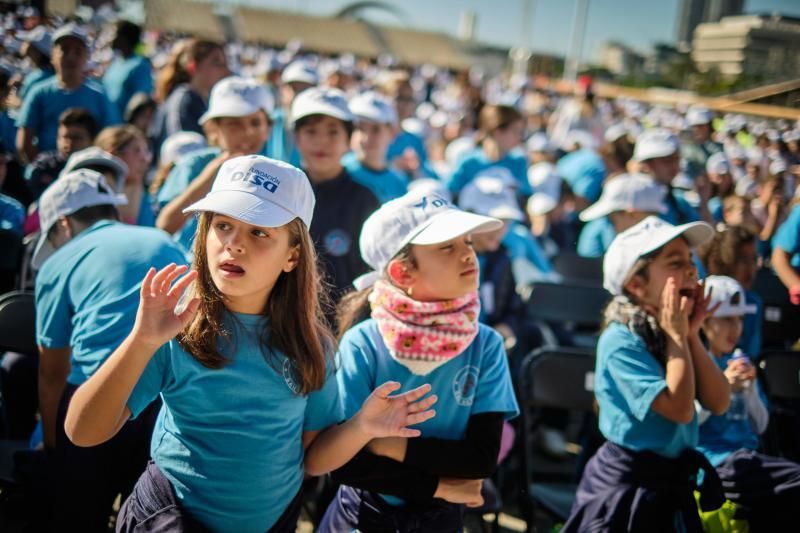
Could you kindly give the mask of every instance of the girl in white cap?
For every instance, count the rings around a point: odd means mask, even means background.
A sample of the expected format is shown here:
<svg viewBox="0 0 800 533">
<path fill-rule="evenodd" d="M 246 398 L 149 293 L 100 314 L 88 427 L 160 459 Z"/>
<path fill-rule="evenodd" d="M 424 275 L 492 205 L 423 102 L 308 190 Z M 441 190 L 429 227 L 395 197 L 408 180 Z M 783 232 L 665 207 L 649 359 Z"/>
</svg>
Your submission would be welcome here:
<svg viewBox="0 0 800 533">
<path fill-rule="evenodd" d="M 423 398 L 431 386 L 422 386 L 398 396 L 388 396 L 400 383 L 383 383 L 348 422 L 326 429 L 343 420 L 330 356 L 333 340 L 325 326 L 320 308 L 321 287 L 309 230 L 315 200 L 307 177 L 293 166 L 254 155 L 235 158 L 223 164 L 211 192 L 186 210 L 199 215 L 193 271 L 178 279 L 188 268 L 172 264 L 157 272 L 151 268 L 142 283 L 141 298 L 134 329 L 103 366 L 75 394 L 64 425 L 70 440 L 81 446 L 95 446 L 111 438 L 126 420 L 135 416 L 160 395 L 163 405 L 153 434 L 151 462 L 122 508 L 117 523 L 117 531 L 194 530 L 197 526 L 214 531 L 294 531 L 301 501 L 299 492 L 305 473 L 318 476 L 345 463 L 373 437 L 416 437 L 420 432 L 406 427 L 432 418 L 435 396 Z M 178 301 L 193 282 L 185 300 Z"/>
<path fill-rule="evenodd" d="M 712 312 L 691 258 L 691 248 L 710 239 L 714 230 L 707 224 L 698 222 L 675 227 L 653 215 L 618 235 L 604 257 L 604 286 L 614 296 L 605 313 L 606 327 L 598 341 L 594 389 L 599 409 L 599 428 L 607 440 L 585 467 L 570 517 L 562 531 L 702 531 L 693 492 L 698 468 L 707 472 L 700 503 L 705 511 L 716 508 L 723 503 L 720 485 L 713 468 L 696 449 L 698 438 L 698 426 L 693 400 L 698 399 L 704 408 L 715 414 L 722 414 L 727 408 L 731 392 L 726 379 L 707 353 L 699 337 L 701 323 Z"/>
<path fill-rule="evenodd" d="M 360 238 L 360 254 L 375 271 L 357 280 L 358 291 L 340 306 L 340 366 L 336 377 L 346 415 L 354 413 L 376 384 L 388 379 L 402 382 L 405 391 L 429 382 L 438 398 L 436 418 L 418 426 L 425 436 L 421 439 L 385 438 L 372 440 L 367 448 L 333 476 L 342 485 L 324 518 L 319 531 L 461 531 L 463 504 L 476 506 L 483 502 L 480 495 L 481 481 L 491 475 L 497 465 L 503 422 L 518 413 L 502 337 L 490 327 L 477 323 L 481 305 L 478 294 L 479 268 L 470 235 L 500 229 L 500 220 L 461 211 L 439 195 L 414 190 L 400 198 L 388 202 L 366 220 Z M 346 331 L 364 313 L 372 317 Z"/>
</svg>

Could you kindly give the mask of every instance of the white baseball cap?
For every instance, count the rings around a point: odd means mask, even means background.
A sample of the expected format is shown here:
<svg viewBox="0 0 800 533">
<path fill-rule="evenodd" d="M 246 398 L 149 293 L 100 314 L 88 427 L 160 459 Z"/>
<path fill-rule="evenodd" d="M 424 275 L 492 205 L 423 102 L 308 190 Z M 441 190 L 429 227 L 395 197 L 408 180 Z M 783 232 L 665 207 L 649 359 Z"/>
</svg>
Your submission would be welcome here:
<svg viewBox="0 0 800 533">
<path fill-rule="evenodd" d="M 430 196 L 438 196 L 452 202 L 452 194 L 444 182 L 436 178 L 426 177 L 411 180 L 408 184 L 408 192 L 415 191 Z"/>
<path fill-rule="evenodd" d="M 769 167 L 769 174 L 776 175 L 786 171 L 788 168 L 784 159 L 782 158 L 776 158 L 770 162 Z"/>
<path fill-rule="evenodd" d="M 49 56 L 51 56 L 53 40 L 51 35 L 45 26 L 40 25 L 21 36 L 22 40 L 27 41 L 32 46 L 38 50 L 43 54 Z"/>
<path fill-rule="evenodd" d="M 679 151 L 680 146 L 677 137 L 668 130 L 659 128 L 644 131 L 637 139 L 634 150 L 633 159 L 637 161 L 645 161 L 651 159 L 669 156 Z"/>
<path fill-rule="evenodd" d="M 91 146 L 71 154 L 65 166 L 59 175 L 63 176 L 74 171 L 91 167 L 95 169 L 98 167 L 108 168 L 114 172 L 117 178 L 117 192 L 122 192 L 124 185 L 124 179 L 128 173 L 128 169 L 127 165 L 123 160 L 96 146 Z"/>
<path fill-rule="evenodd" d="M 312 219 L 315 202 L 315 197 L 308 178 L 303 171 L 287 163 L 258 155 L 247 155 L 229 159 L 220 168 L 209 193 L 202 199 L 183 210 L 184 213 L 208 211 L 225 215 L 255 226 L 268 227 L 278 227 L 286 224 L 296 218 L 300 218 L 308 228 Z"/>
<path fill-rule="evenodd" d="M 719 303 L 720 307 L 714 312 L 713 317 L 721 317 L 742 316 L 746 314 L 753 314 L 758 310 L 755 304 L 746 304 L 745 292 L 741 285 L 733 278 L 726 276 L 722 276 L 713 275 L 705 278 L 705 292 L 706 296 L 711 295 L 711 300 L 708 307 L 713 307 Z"/>
<path fill-rule="evenodd" d="M 693 106 L 687 111 L 686 118 L 687 124 L 690 126 L 696 126 L 710 124 L 713 119 L 713 113 L 705 107 Z"/>
<path fill-rule="evenodd" d="M 205 137 L 197 132 L 189 131 L 181 131 L 173 134 L 166 138 L 161 147 L 159 159 L 159 163 L 162 165 L 177 163 L 185 156 L 190 153 L 207 147 L 207 143 Z"/>
<path fill-rule="evenodd" d="M 350 100 L 349 104 L 349 108 L 356 122 L 363 120 L 384 124 L 393 125 L 397 123 L 398 117 L 394 105 L 390 100 L 374 91 L 368 91 L 357 95 Z"/>
<path fill-rule="evenodd" d="M 73 23 L 69 23 L 61 27 L 54 32 L 52 36 L 52 44 L 55 45 L 61 40 L 65 38 L 74 38 L 80 40 L 88 49 L 89 45 L 89 41 L 86 32 L 79 26 Z"/>
<path fill-rule="evenodd" d="M 639 258 L 654 251 L 680 236 L 684 237 L 691 248 L 701 245 L 713 237 L 714 231 L 710 225 L 704 222 L 696 222 L 674 226 L 655 216 L 650 216 L 615 237 L 605 255 L 603 263 L 604 288 L 614 295 L 622 295 L 624 283 L 630 274 L 633 267 Z"/>
<path fill-rule="evenodd" d="M 526 142 L 526 147 L 529 152 L 553 152 L 555 148 L 545 133 L 537 132 L 530 136 Z"/>
<path fill-rule="evenodd" d="M 307 116 L 316 115 L 323 115 L 332 117 L 347 122 L 353 122 L 354 118 L 348 106 L 347 100 L 344 93 L 340 89 L 329 88 L 311 87 L 297 95 L 292 103 L 291 116 L 294 123 Z"/>
<path fill-rule="evenodd" d="M 360 290 L 369 286 L 377 280 L 390 261 L 408 244 L 429 245 L 445 242 L 466 234 L 490 231 L 501 228 L 503 223 L 499 220 L 463 211 L 459 209 L 443 197 L 418 190 L 410 192 L 399 198 L 390 201 L 384 204 L 367 218 L 362 227 L 359 243 L 362 258 L 374 271 L 356 279 L 353 284 Z"/>
<path fill-rule="evenodd" d="M 479 175 L 464 187 L 459 195 L 459 208 L 468 211 L 498 219 L 520 221 L 524 219 L 524 215 L 518 206 L 514 191 L 503 178 L 489 175 Z"/>
<path fill-rule="evenodd" d="M 263 86 L 254 80 L 242 78 L 237 76 L 230 76 L 219 81 L 214 85 L 210 93 L 208 110 L 200 118 L 198 123 L 202 125 L 210 119 L 224 117 L 243 117 L 262 110 L 270 117 L 274 107 L 273 97 Z"/>
<path fill-rule="evenodd" d="M 40 269 L 45 260 L 56 250 L 47 238 L 48 233 L 60 217 L 70 215 L 83 208 L 100 205 L 127 205 L 127 200 L 125 196 L 114 191 L 101 173 L 88 169 L 80 169 L 62 175 L 43 192 L 38 202 L 38 211 L 40 223 L 40 234 L 33 255 L 32 264 L 35 269 Z"/>
<path fill-rule="evenodd" d="M 543 162 L 532 165 L 528 170 L 528 180 L 533 190 L 533 194 L 529 199 L 527 203 L 527 211 L 533 215 L 542 215 L 551 211 L 557 206 L 560 199 L 562 179 L 556 172 L 556 168 L 552 163 L 546 162 Z"/>
<path fill-rule="evenodd" d="M 710 174 L 730 174 L 730 164 L 725 154 L 721 152 L 717 152 L 708 157 L 706 164 L 706 172 Z"/>
<path fill-rule="evenodd" d="M 614 212 L 621 211 L 629 212 L 634 211 L 663 214 L 668 211 L 664 201 L 666 193 L 666 188 L 653 180 L 650 176 L 643 174 L 621 174 L 609 180 L 604 184 L 601 196 L 596 202 L 582 211 L 578 217 L 583 221 L 591 221 L 602 217 Z"/>
<path fill-rule="evenodd" d="M 621 123 L 615 123 L 608 127 L 604 135 L 604 140 L 609 143 L 612 143 L 625 136 L 629 135 L 629 131 L 625 124 Z"/>
<path fill-rule="evenodd" d="M 285 84 L 292 83 L 305 83 L 311 85 L 317 85 L 319 82 L 319 77 L 317 71 L 310 65 L 304 61 L 300 60 L 291 63 L 285 67 L 281 75 L 281 83 Z"/>
</svg>

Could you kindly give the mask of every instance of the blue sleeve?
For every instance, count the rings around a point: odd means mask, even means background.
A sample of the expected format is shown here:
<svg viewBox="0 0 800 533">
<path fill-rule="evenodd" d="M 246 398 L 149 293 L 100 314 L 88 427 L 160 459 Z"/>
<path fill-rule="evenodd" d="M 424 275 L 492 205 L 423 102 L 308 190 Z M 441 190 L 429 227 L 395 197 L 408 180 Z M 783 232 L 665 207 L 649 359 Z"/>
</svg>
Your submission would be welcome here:
<svg viewBox="0 0 800 533">
<path fill-rule="evenodd" d="M 36 329 L 37 343 L 41 346 L 54 349 L 69 347 L 72 331 L 69 295 L 67 288 L 67 276 L 53 271 L 59 265 L 51 262 L 44 264 L 36 279 L 35 288 Z"/>
<path fill-rule="evenodd" d="M 141 93 L 152 94 L 153 90 L 153 84 L 152 69 L 150 63 L 145 59 L 140 62 L 138 67 L 130 78 L 131 82 L 130 93 L 127 95 L 129 100 L 134 94 Z"/>
<path fill-rule="evenodd" d="M 127 405 L 131 412 L 131 419 L 135 418 L 167 387 L 171 373 L 170 356 L 172 344 L 178 342 L 175 340 L 171 340 L 156 351 L 148 363 L 128 399 Z"/>
<path fill-rule="evenodd" d="M 327 370 L 325 382 L 322 388 L 309 394 L 305 411 L 304 427 L 304 431 L 314 431 L 321 430 L 338 423 L 344 420 L 342 406 L 339 399 L 339 390 L 336 379 L 334 376 L 334 370 L 332 363 Z"/>
<path fill-rule="evenodd" d="M 665 371 L 653 356 L 637 343 L 627 342 L 625 338 L 609 338 L 613 346 L 598 346 L 598 352 L 602 351 L 606 354 L 604 358 L 607 371 L 627 405 L 627 409 L 638 421 L 643 421 L 650 409 L 652 403 L 661 391 L 666 388 Z"/>
<path fill-rule="evenodd" d="M 174 166 L 165 179 L 164 183 L 156 196 L 157 205 L 162 208 L 181 194 L 195 176 L 196 172 L 194 161 L 196 161 L 194 158 L 190 157 L 185 160 L 178 163 Z"/>
<path fill-rule="evenodd" d="M 454 194 L 458 194 L 463 187 L 469 183 L 474 177 L 475 173 L 471 168 L 471 159 L 468 158 L 461 161 L 454 170 L 446 184 L 448 189 Z"/>
<path fill-rule="evenodd" d="M 533 194 L 533 191 L 527 177 L 527 160 L 524 155 L 520 155 L 514 159 L 514 168 L 512 171 L 518 183 L 518 194 L 527 197 Z"/>
<path fill-rule="evenodd" d="M 772 243 L 773 248 L 780 248 L 789 254 L 792 255 L 800 251 L 800 205 L 794 207 L 789 216 L 779 228 L 773 238 Z"/>
<path fill-rule="evenodd" d="M 745 291 L 745 297 L 747 304 L 756 304 L 756 313 L 744 315 L 742 334 L 738 343 L 738 347 L 753 360 L 757 360 L 761 352 L 762 338 L 763 300 L 756 294 L 751 291 Z"/>
<path fill-rule="evenodd" d="M 603 248 L 603 244 L 600 238 L 599 231 L 601 228 L 601 219 L 591 221 L 585 225 L 580 234 L 577 246 L 577 253 L 584 257 L 602 257 L 606 251 Z"/>
<path fill-rule="evenodd" d="M 519 408 L 515 396 L 508 365 L 507 357 L 501 336 L 487 327 L 485 331 L 488 337 L 483 348 L 484 352 L 481 358 L 481 367 L 471 413 L 476 414 L 488 412 L 505 412 L 507 420 L 516 417 L 519 413 Z M 479 336 L 476 340 L 481 338 L 483 332 L 479 332 Z"/>
<path fill-rule="evenodd" d="M 339 398 L 344 418 L 349 419 L 360 409 L 363 403 L 375 387 L 375 378 L 374 357 L 369 346 L 365 346 L 365 338 L 355 330 L 351 330 L 341 341 L 338 354 L 338 368 L 336 374 L 336 379 L 339 390 Z"/>
<path fill-rule="evenodd" d="M 41 112 L 38 95 L 41 92 L 35 89 L 38 89 L 34 86 L 28 93 L 23 101 L 17 117 L 16 125 L 20 128 L 30 128 L 38 131 L 39 122 L 41 121 Z"/>
<path fill-rule="evenodd" d="M 117 125 L 122 123 L 120 112 L 117 106 L 112 103 L 104 91 L 102 91 L 100 95 L 103 115 L 103 123 L 104 127 Z"/>
</svg>

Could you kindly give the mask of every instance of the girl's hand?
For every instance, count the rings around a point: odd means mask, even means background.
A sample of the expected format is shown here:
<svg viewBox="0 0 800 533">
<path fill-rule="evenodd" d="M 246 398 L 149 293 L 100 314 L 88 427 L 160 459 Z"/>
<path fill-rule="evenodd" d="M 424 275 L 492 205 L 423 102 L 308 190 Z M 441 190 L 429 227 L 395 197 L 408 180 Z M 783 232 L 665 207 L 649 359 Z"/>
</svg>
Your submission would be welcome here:
<svg viewBox="0 0 800 533">
<path fill-rule="evenodd" d="M 698 284 L 695 290 L 695 295 L 693 299 L 694 304 L 689 319 L 689 333 L 693 335 L 698 334 L 704 320 L 714 314 L 721 304 L 721 301 L 712 307 L 708 307 L 712 299 L 713 286 L 708 295 L 705 294 L 705 281 L 701 280 Z"/>
<path fill-rule="evenodd" d="M 732 392 L 740 392 L 750 384 L 756 377 L 756 368 L 746 360 L 738 359 L 740 360 L 732 359 L 728 361 L 728 365 L 724 373 L 731 387 Z"/>
<path fill-rule="evenodd" d="M 434 497 L 456 504 L 463 504 L 469 507 L 479 507 L 485 503 L 481 495 L 482 480 L 441 478 L 437 487 Z"/>
<path fill-rule="evenodd" d="M 661 306 L 658 317 L 659 326 L 664 330 L 666 334 L 679 344 L 684 342 L 689 333 L 689 329 L 690 303 L 688 298 L 680 295 L 675 279 L 669 276 L 662 292 L 662 297 Z"/>
<path fill-rule="evenodd" d="M 427 384 L 402 394 L 394 396 L 389 396 L 392 392 L 397 390 L 401 387 L 400 383 L 391 381 L 383 384 L 374 390 L 370 396 L 366 399 L 358 413 L 354 417 L 363 432 L 374 438 L 391 437 L 416 437 L 421 434 L 420 430 L 407 428 L 407 426 L 419 424 L 435 416 L 435 410 L 429 409 L 437 400 L 436 395 L 431 395 L 421 399 L 431 390 L 431 386 Z"/>
<path fill-rule="evenodd" d="M 184 276 L 173 285 L 174 281 L 188 270 L 187 265 L 177 266 L 173 263 L 156 272 L 154 267 L 150 269 L 143 280 L 140 294 L 141 298 L 133 331 L 136 336 L 138 342 L 152 346 L 159 347 L 174 337 L 194 318 L 200 302 L 199 298 L 193 297 L 180 314 L 175 315 L 175 308 L 183 292 L 197 276 L 197 271 L 192 271 Z"/>
</svg>

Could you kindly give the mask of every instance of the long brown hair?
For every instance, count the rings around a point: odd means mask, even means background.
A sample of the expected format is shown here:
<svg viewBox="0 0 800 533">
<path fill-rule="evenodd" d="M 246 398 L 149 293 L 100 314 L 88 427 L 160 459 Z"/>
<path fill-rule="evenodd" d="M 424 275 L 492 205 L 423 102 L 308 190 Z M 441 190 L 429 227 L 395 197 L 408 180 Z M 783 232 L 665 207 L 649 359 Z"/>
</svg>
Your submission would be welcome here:
<svg viewBox="0 0 800 533">
<path fill-rule="evenodd" d="M 269 328 L 263 331 L 261 341 L 264 348 L 282 352 L 293 364 L 295 376 L 301 385 L 301 394 L 307 394 L 322 387 L 325 379 L 327 365 L 335 349 L 335 340 L 327 326 L 322 310 L 322 303 L 328 298 L 320 280 L 315 249 L 305 224 L 297 218 L 287 224 L 291 246 L 298 246 L 300 259 L 294 270 L 280 274 L 263 312 L 264 316 L 269 317 Z M 199 310 L 192 322 L 187 325 L 178 339 L 181 347 L 207 368 L 219 369 L 229 361 L 218 350 L 217 343 L 220 338 L 232 343 L 230 332 L 223 326 L 224 297 L 214 283 L 208 265 L 206 241 L 214 214 L 210 212 L 202 212 L 199 217 L 198 230 L 194 245 L 194 269 L 199 273 L 195 283 L 195 294 L 200 300 Z"/>
<path fill-rule="evenodd" d="M 168 62 L 161 71 L 156 84 L 156 99 L 160 102 L 164 102 L 178 84 L 190 82 L 198 63 L 203 60 L 211 53 L 216 50 L 223 50 L 222 44 L 214 41 L 197 39 L 186 39 L 175 44 Z"/>
</svg>

